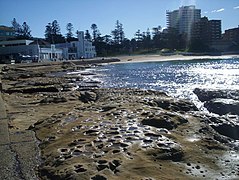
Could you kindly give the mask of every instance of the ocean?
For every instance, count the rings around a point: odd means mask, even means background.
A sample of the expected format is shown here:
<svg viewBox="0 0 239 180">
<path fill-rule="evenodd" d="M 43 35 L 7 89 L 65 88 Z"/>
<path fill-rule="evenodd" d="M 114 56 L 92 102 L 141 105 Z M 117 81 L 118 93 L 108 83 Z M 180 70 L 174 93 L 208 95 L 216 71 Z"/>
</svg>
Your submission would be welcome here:
<svg viewBox="0 0 239 180">
<path fill-rule="evenodd" d="M 196 60 L 176 61 L 154 62 L 133 63 L 111 64 L 102 66 L 90 70 L 97 74 L 93 78 L 101 82 L 101 87 L 110 88 L 135 88 L 157 90 L 164 91 L 169 95 L 178 98 L 186 99 L 192 101 L 199 107 L 203 105 L 198 100 L 197 96 L 192 92 L 196 88 L 221 89 L 239 89 L 239 58 L 234 59 L 206 60 Z"/>
</svg>

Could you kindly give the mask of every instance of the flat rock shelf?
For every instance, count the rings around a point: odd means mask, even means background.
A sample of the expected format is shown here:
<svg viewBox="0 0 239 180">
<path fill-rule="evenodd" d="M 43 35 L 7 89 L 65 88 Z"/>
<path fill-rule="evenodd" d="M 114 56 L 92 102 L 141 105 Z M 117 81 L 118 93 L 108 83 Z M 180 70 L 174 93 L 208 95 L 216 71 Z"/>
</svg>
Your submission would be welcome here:
<svg viewBox="0 0 239 180">
<path fill-rule="evenodd" d="M 81 75 L 62 73 L 75 70 L 73 64 L 58 63 L 47 66 L 35 66 L 11 65 L 3 68 L 2 79 L 3 84 L 2 93 L 3 100 L 5 104 L 8 120 L 7 124 L 10 134 L 19 134 L 19 132 L 34 132 L 36 136 L 36 145 L 40 154 L 38 163 L 35 169 L 35 173 L 38 179 L 144 179 L 214 179 L 237 179 L 239 175 L 239 152 L 238 140 L 221 133 L 214 124 L 226 121 L 230 124 L 225 117 L 208 114 L 198 110 L 196 106 L 191 102 L 170 97 L 166 93 L 158 91 L 123 88 L 100 88 L 96 85 L 77 89 L 76 85 L 85 80 Z M 26 178 L 23 173 L 19 179 Z M 62 75 L 49 75 L 53 73 Z"/>
</svg>

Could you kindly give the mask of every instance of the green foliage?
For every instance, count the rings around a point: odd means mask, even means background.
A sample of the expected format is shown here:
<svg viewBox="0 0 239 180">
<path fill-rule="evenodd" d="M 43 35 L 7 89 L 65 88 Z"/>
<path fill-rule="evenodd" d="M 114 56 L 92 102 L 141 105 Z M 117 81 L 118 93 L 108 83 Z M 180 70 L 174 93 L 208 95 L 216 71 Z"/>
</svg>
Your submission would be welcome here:
<svg viewBox="0 0 239 180">
<path fill-rule="evenodd" d="M 210 51 L 209 46 L 201 41 L 193 41 L 189 43 L 188 38 L 186 34 L 180 34 L 176 29 L 172 28 L 166 30 L 162 32 L 161 26 L 159 26 L 152 28 L 152 35 L 149 28 L 143 33 L 139 28 L 136 32 L 134 38 L 130 40 L 125 38 L 124 37 L 123 25 L 117 20 L 116 22 L 115 29 L 111 33 L 112 36 L 106 35 L 102 37 L 99 34 L 93 43 L 96 47 L 97 55 L 100 56 L 109 56 L 126 54 L 130 55 L 131 54 L 166 54 L 160 50 L 164 49 L 168 49 L 169 52 L 184 51 L 199 52 L 203 52 Z M 91 27 L 93 30 L 93 37 L 94 33 L 98 31 L 97 27 L 94 23 Z"/>
<path fill-rule="evenodd" d="M 11 23 L 12 23 L 12 26 L 15 32 L 15 38 L 18 39 L 30 39 L 32 38 L 31 33 L 31 31 L 29 25 L 28 26 L 26 22 L 25 21 L 22 25 L 22 27 L 16 20 L 16 19 L 15 17 Z"/>
<path fill-rule="evenodd" d="M 25 21 L 22 26 L 22 35 L 24 39 L 30 39 L 31 37 L 31 32 L 30 28 Z"/>
<path fill-rule="evenodd" d="M 189 51 L 192 52 L 206 52 L 210 51 L 209 46 L 202 41 L 200 40 L 195 40 L 191 41 L 189 48 Z"/>
<path fill-rule="evenodd" d="M 21 26 L 16 20 L 16 19 L 15 17 L 11 23 L 12 23 L 12 26 L 15 32 L 15 35 L 18 36 L 20 35 L 22 30 Z"/>
<path fill-rule="evenodd" d="M 73 30 L 74 28 L 73 29 L 73 24 L 71 23 L 67 23 L 66 28 L 67 32 L 66 36 L 66 40 L 69 42 L 73 40 L 74 40 Z"/>
<path fill-rule="evenodd" d="M 91 27 L 92 31 L 93 41 L 94 43 L 97 39 L 98 38 L 99 38 L 101 34 L 100 33 L 96 24 L 92 24 Z"/>
<path fill-rule="evenodd" d="M 123 41 L 125 37 L 124 34 L 123 27 L 122 23 L 119 22 L 119 20 L 116 21 L 115 29 L 112 31 L 111 32 L 113 39 L 114 44 L 121 44 Z"/>
<path fill-rule="evenodd" d="M 86 40 L 91 41 L 92 40 L 91 36 L 89 32 L 89 30 L 86 30 L 85 34 L 85 38 Z"/>
<path fill-rule="evenodd" d="M 52 44 L 60 43 L 64 43 L 65 42 L 65 38 L 63 36 L 60 32 L 60 27 L 57 21 L 58 20 L 54 20 L 52 23 L 48 23 L 46 26 L 45 35 L 46 41 Z"/>
</svg>

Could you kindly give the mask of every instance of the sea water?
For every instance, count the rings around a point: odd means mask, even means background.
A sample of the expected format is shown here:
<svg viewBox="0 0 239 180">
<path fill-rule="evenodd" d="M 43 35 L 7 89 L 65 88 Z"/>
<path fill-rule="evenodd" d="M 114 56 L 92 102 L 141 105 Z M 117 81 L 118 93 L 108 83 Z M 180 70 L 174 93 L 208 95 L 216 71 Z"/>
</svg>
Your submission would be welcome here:
<svg viewBox="0 0 239 180">
<path fill-rule="evenodd" d="M 192 101 L 199 106 L 199 102 L 196 95 L 192 92 L 196 88 L 219 89 L 239 89 L 239 58 L 233 59 L 225 59 L 213 60 L 211 59 L 203 60 L 170 61 L 160 62 L 127 63 L 106 65 L 93 70 L 97 74 L 96 78 L 101 82 L 102 82 L 101 87 L 114 88 L 134 88 L 158 90 L 166 92 L 167 94 L 177 98 L 187 99 Z"/>
</svg>

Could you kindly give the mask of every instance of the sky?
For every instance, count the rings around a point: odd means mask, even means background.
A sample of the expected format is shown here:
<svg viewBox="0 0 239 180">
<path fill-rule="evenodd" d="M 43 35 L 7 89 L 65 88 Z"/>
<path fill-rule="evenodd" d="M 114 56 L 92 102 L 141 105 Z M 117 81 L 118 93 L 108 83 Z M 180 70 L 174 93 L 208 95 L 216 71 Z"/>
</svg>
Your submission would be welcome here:
<svg viewBox="0 0 239 180">
<path fill-rule="evenodd" d="M 222 31 L 232 28 L 238 27 L 239 23 L 239 0 L 0 0 L 0 25 L 11 26 L 11 22 L 15 17 L 19 24 L 26 22 L 30 27 L 32 36 L 37 37 L 44 37 L 45 26 L 50 22 L 57 20 L 60 26 L 62 35 L 66 35 L 66 24 L 70 22 L 73 24 L 74 32 L 78 30 L 90 30 L 91 24 L 95 23 L 98 27 L 99 30 L 102 35 L 111 34 L 111 32 L 115 27 L 116 20 L 119 20 L 123 25 L 126 38 L 133 38 L 135 33 L 138 29 L 142 32 L 157 26 L 166 27 L 166 11 L 168 10 L 172 11 L 177 9 L 181 6 L 192 5 L 196 5 L 196 7 L 202 11 L 201 15 L 206 16 L 210 19 L 215 19 L 222 20 Z"/>
</svg>

